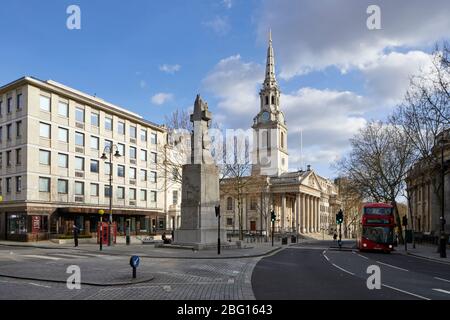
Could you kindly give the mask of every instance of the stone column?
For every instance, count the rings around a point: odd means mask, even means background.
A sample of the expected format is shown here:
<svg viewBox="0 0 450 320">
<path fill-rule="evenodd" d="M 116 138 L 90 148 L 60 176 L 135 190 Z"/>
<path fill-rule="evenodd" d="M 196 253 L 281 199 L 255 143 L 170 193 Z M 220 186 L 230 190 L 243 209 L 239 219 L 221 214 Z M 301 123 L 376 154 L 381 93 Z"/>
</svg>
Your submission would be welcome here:
<svg viewBox="0 0 450 320">
<path fill-rule="evenodd" d="M 309 209 L 310 219 L 310 232 L 313 233 L 315 232 L 315 228 L 314 211 L 314 198 L 313 196 L 309 196 L 309 205 L 310 211 Z"/>
<path fill-rule="evenodd" d="M 301 217 L 301 200 L 300 193 L 297 193 L 296 195 L 295 208 L 295 223 L 296 233 L 298 234 L 303 231 L 301 224 L 302 224 Z"/>
<path fill-rule="evenodd" d="M 286 227 L 286 195 L 284 192 L 281 196 L 281 230 L 282 232 L 285 231 Z"/>
<path fill-rule="evenodd" d="M 321 227 L 320 222 L 320 198 L 316 198 L 316 232 L 321 232 L 320 227 Z"/>
<path fill-rule="evenodd" d="M 300 195 L 301 205 L 301 229 L 302 227 L 301 231 L 302 233 L 306 233 L 306 202 L 305 195 L 301 193 Z"/>
<path fill-rule="evenodd" d="M 310 207 L 309 200 L 309 196 L 305 194 L 304 197 L 304 205 L 305 209 L 304 213 L 305 217 L 305 233 L 309 233 L 310 231 L 310 217 L 309 213 Z"/>
</svg>

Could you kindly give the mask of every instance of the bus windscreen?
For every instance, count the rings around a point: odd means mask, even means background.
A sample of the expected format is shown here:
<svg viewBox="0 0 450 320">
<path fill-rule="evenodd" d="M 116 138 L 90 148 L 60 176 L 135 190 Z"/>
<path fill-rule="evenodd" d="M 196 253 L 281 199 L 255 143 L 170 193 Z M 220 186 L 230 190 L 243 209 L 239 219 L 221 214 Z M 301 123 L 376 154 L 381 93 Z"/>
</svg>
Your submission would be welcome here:
<svg viewBox="0 0 450 320">
<path fill-rule="evenodd" d="M 392 213 L 393 208 L 381 207 L 368 207 L 364 208 L 364 214 L 371 215 L 391 215 Z"/>
</svg>

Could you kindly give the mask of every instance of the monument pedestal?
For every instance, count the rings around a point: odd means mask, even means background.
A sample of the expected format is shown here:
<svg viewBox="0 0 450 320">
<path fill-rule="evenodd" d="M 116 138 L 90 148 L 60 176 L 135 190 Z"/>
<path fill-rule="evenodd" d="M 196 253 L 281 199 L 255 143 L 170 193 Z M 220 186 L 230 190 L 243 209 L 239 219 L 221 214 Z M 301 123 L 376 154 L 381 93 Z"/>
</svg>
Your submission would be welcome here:
<svg viewBox="0 0 450 320">
<path fill-rule="evenodd" d="M 188 164 L 183 166 L 182 200 L 181 207 L 181 227 L 173 233 L 175 240 L 173 244 L 193 247 L 197 249 L 203 249 L 217 247 L 218 233 L 218 223 L 215 211 L 215 206 L 219 204 L 219 192 L 218 169 L 215 164 Z M 227 245 L 227 240 L 226 231 L 223 227 L 223 218 L 221 218 L 220 233 L 221 244 Z"/>
</svg>

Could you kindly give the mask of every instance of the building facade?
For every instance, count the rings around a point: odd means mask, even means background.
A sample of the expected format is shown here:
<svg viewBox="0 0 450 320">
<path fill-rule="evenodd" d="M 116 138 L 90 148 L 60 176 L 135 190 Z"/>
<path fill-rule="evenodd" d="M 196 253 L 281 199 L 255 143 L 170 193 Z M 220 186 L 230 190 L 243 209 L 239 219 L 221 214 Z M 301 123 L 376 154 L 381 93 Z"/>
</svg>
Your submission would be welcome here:
<svg viewBox="0 0 450 320">
<path fill-rule="evenodd" d="M 270 213 L 272 209 L 276 214 L 275 231 L 281 233 L 331 233 L 334 215 L 339 209 L 338 190 L 331 180 L 321 177 L 308 166 L 307 170 L 302 171 L 288 172 L 289 159 L 287 141 L 288 128 L 280 103 L 280 92 L 275 75 L 275 61 L 271 35 L 269 36 L 265 77 L 260 94 L 260 109 L 253 121 L 253 140 L 251 173 L 246 177 L 229 177 L 222 180 L 221 185 L 221 206 L 227 230 L 231 232 L 242 229 L 250 233 L 257 233 L 268 234 L 270 230 Z"/>
<path fill-rule="evenodd" d="M 158 168 L 158 163 L 164 156 L 161 151 L 167 140 L 167 133 L 164 127 L 147 121 L 138 115 L 93 96 L 81 92 L 53 81 L 42 81 L 34 78 L 24 77 L 0 88 L 0 191 L 2 198 L 0 209 L 0 239 L 21 241 L 45 239 L 71 233 L 74 224 L 81 228 L 84 235 L 95 235 L 100 217 L 99 210 L 104 209 L 106 221 L 109 210 L 109 196 L 113 197 L 113 220 L 116 224 L 119 235 L 124 234 L 126 221 L 130 218 L 132 234 L 148 234 L 174 227 L 179 213 L 179 204 L 170 199 L 176 186 L 167 187 L 166 177 Z M 112 167 L 109 162 L 109 148 L 119 152 L 119 157 L 113 156 Z M 112 190 L 109 189 L 109 173 L 112 168 Z M 101 159 L 104 152 L 108 160 Z"/>
<path fill-rule="evenodd" d="M 447 234 L 450 233 L 450 128 L 439 134 L 436 140 L 436 145 L 433 151 L 433 160 L 422 160 L 417 162 L 409 172 L 406 180 L 408 193 L 409 197 L 410 213 L 413 223 L 412 227 L 414 231 L 431 234 L 435 236 L 439 235 L 441 226 L 442 204 L 442 175 L 444 175 L 444 214 L 446 222 L 445 230 Z M 444 173 L 442 170 L 442 162 L 444 165 Z"/>
</svg>

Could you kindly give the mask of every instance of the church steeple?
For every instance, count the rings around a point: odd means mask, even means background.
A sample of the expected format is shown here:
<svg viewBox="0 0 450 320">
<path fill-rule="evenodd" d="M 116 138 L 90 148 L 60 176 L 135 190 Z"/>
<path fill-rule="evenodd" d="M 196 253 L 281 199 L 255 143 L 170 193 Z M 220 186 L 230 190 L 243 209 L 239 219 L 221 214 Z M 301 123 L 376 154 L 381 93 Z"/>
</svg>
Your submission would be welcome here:
<svg viewBox="0 0 450 320">
<path fill-rule="evenodd" d="M 264 85 L 264 87 L 268 88 L 277 86 L 277 84 L 275 76 L 275 67 L 274 52 L 272 44 L 272 33 L 270 29 L 269 32 L 269 45 L 267 53 L 266 70 Z"/>
</svg>

